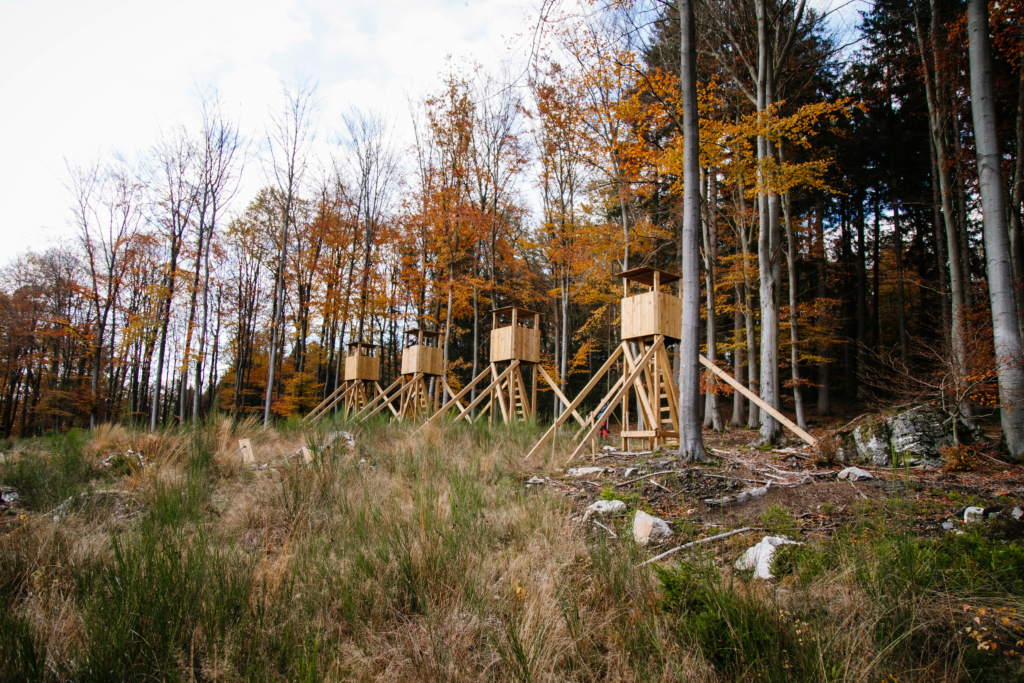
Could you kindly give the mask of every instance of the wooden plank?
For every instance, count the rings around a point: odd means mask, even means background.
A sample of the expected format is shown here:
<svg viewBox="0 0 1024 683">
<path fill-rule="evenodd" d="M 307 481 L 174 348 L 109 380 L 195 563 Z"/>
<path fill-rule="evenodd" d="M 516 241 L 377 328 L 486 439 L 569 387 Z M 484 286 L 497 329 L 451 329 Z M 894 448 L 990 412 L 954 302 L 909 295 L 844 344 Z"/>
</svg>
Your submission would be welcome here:
<svg viewBox="0 0 1024 683">
<path fill-rule="evenodd" d="M 469 383 L 457 394 L 453 395 L 453 399 L 447 403 L 443 404 L 440 409 L 419 428 L 417 432 L 421 430 L 430 424 L 440 419 L 447 411 L 451 407 L 453 403 L 457 405 L 460 410 L 460 418 L 466 413 L 466 409 L 462 405 L 460 400 L 489 373 L 489 369 L 483 371 Z M 448 386 L 445 380 L 444 385 L 451 395 L 451 390 Z"/>
<path fill-rule="evenodd" d="M 639 362 L 638 367 L 634 370 L 609 402 L 609 410 L 613 410 L 622 399 L 630 385 L 634 384 L 639 377 L 644 365 L 649 362 L 659 348 L 663 348 L 665 339 L 663 336 L 659 336 L 651 347 Z M 600 425 L 595 423 L 578 446 L 570 457 L 569 461 L 573 460 L 581 453 L 588 443 L 592 440 Z"/>
<path fill-rule="evenodd" d="M 447 403 L 442 403 L 442 408 L 451 404 L 452 403 L 456 404 L 460 410 L 464 407 L 461 402 L 456 396 L 455 392 L 450 388 L 446 380 L 442 379 L 442 384 L 443 390 L 447 391 L 448 395 L 452 397 L 454 400 Z"/>
<path fill-rule="evenodd" d="M 409 389 L 412 385 L 412 382 L 405 384 L 401 389 L 389 398 L 388 398 L 379 406 L 360 420 L 360 422 L 364 422 L 391 404 L 396 398 L 403 397 L 408 393 Z M 413 380 L 420 376 L 421 375 L 416 375 Z"/>
<path fill-rule="evenodd" d="M 492 396 L 495 385 L 500 383 L 511 372 L 514 367 L 518 366 L 518 361 L 512 361 L 509 366 L 498 378 L 498 379 L 481 392 L 474 401 L 467 405 L 459 415 L 457 419 L 461 418 L 484 400 Z M 493 415 L 493 408 L 489 413 Z"/>
<path fill-rule="evenodd" d="M 623 352 L 625 342 L 623 342 L 607 360 L 564 412 L 558 417 L 554 423 L 534 446 L 525 458 L 528 459 L 544 445 L 556 432 L 559 427 L 568 419 L 578 406 Z"/>
<path fill-rule="evenodd" d="M 741 384 L 728 374 L 709 361 L 706 357 L 700 354 L 699 359 L 702 364 L 731 386 L 771 415 L 803 440 L 810 445 L 816 445 L 816 439 L 791 421 L 784 415 Z"/>
<path fill-rule="evenodd" d="M 242 454 L 242 460 L 243 464 L 255 464 L 254 452 L 251 443 L 250 439 L 239 439 L 239 449 Z"/>
<path fill-rule="evenodd" d="M 536 416 L 537 408 L 537 399 L 538 377 L 538 369 L 539 364 L 535 363 L 532 366 L 531 403 L 533 410 L 533 415 Z"/>
<path fill-rule="evenodd" d="M 525 381 L 521 373 L 521 369 L 517 368 L 515 372 L 516 381 L 518 386 L 519 394 L 521 401 L 524 420 L 528 420 L 532 417 L 534 408 L 529 401 L 529 396 L 526 387 Z"/>
<path fill-rule="evenodd" d="M 679 423 L 678 398 L 678 388 L 674 380 L 674 377 L 667 353 L 659 353 L 657 356 L 661 365 L 663 382 L 667 396 L 672 424 L 678 427 Z"/>
<path fill-rule="evenodd" d="M 402 377 L 399 377 L 386 389 L 380 392 L 380 394 L 372 401 L 355 415 L 354 414 L 353 419 L 359 418 L 360 414 L 374 405 L 380 400 L 386 398 L 387 393 L 399 385 L 402 381 Z"/>
<path fill-rule="evenodd" d="M 494 393 L 498 401 L 504 422 L 508 425 L 509 419 L 509 414 L 505 402 L 503 383 L 503 379 L 510 373 L 514 366 L 510 364 L 509 368 L 498 378 L 496 368 L 492 363 L 491 368 L 492 377 L 494 377 L 494 381 L 492 385 Z"/>
<path fill-rule="evenodd" d="M 314 416 L 320 411 L 340 393 L 338 392 L 344 392 L 348 386 L 348 382 L 342 382 L 334 391 L 303 418 L 302 422 L 305 422 Z"/>
<path fill-rule="evenodd" d="M 557 386 L 553 379 L 548 374 L 542 366 L 538 366 L 542 376 L 549 385 L 555 394 L 565 407 L 571 406 L 572 404 L 564 395 Z M 571 414 L 582 426 L 584 424 L 584 420 L 576 410 L 572 407 Z"/>
<path fill-rule="evenodd" d="M 586 421 L 582 427 L 578 430 L 574 436 L 574 440 L 578 439 L 586 428 L 591 425 L 601 415 L 601 411 L 605 406 L 607 402 L 613 394 L 619 387 L 627 375 L 623 374 L 616 381 L 609 390 L 609 392 L 603 397 L 598 405 L 588 416 Z M 610 411 L 606 411 L 605 420 L 609 419 Z"/>
<path fill-rule="evenodd" d="M 350 394 L 358 385 L 358 383 L 353 383 L 348 386 L 345 392 L 336 398 L 319 413 L 311 418 L 309 422 L 312 423 L 319 419 L 338 403 L 347 398 Z"/>
<path fill-rule="evenodd" d="M 636 377 L 631 383 L 634 387 L 641 405 L 641 409 L 648 424 L 655 425 L 659 424 L 654 417 L 654 413 L 649 402 L 647 392 L 640 381 L 640 375 L 648 371 L 648 369 L 643 363 L 636 365 L 631 352 L 627 352 L 624 356 L 628 369 L 631 373 L 636 371 Z M 643 349 L 643 343 L 640 341 L 640 348 Z M 647 357 L 646 351 L 643 357 Z"/>
</svg>

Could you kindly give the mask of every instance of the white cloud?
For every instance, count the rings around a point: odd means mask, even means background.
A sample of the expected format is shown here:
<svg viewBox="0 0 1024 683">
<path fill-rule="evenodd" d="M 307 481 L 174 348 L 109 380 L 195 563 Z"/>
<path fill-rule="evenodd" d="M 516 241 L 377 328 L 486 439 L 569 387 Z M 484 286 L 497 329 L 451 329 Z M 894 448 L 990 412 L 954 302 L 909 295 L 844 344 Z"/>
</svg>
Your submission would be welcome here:
<svg viewBox="0 0 1024 683">
<path fill-rule="evenodd" d="M 280 101 L 280 82 L 299 75 L 319 82 L 322 107 L 321 132 L 340 128 L 341 112 L 352 105 L 385 111 L 408 134 L 407 95 L 420 96 L 434 86 L 449 54 L 455 61 L 467 57 L 489 66 L 508 56 L 508 40 L 525 29 L 530 3 L 496 0 L 451 2 L 428 0 L 415 4 L 394 0 L 376 2 L 313 0 L 184 0 L 174 3 L 102 1 L 42 2 L 0 0 L 0 129 L 3 133 L 0 172 L 0 234 L 7 259 L 27 247 L 42 248 L 66 227 L 67 196 L 61 184 L 65 159 L 83 163 L 114 148 L 128 154 L 147 149 L 156 140 L 158 129 L 195 121 L 195 87 L 217 85 L 229 110 L 240 116 L 243 128 L 260 139 L 269 107 Z"/>
</svg>

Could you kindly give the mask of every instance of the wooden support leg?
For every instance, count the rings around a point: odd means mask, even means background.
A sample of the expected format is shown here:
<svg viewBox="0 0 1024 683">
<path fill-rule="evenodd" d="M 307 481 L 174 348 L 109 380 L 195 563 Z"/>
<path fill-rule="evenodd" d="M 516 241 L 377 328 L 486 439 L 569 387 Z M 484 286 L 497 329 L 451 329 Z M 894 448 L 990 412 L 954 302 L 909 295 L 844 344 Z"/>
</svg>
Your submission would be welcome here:
<svg viewBox="0 0 1024 683">
<path fill-rule="evenodd" d="M 628 388 L 636 382 L 643 369 L 643 365 L 649 362 L 651 358 L 658 349 L 663 347 L 664 343 L 664 337 L 659 335 L 651 347 L 637 365 L 640 366 L 633 370 L 625 382 L 623 387 L 620 388 L 609 404 L 613 410 L 622 399 L 624 394 L 628 393 Z M 569 460 L 571 460 L 578 456 L 586 446 L 586 442 L 592 439 L 600 424 L 594 424 L 590 429 L 584 440 L 575 450 Z"/>
<path fill-rule="evenodd" d="M 537 416 L 537 405 L 538 371 L 538 363 L 534 363 L 532 365 L 531 398 L 531 414 L 536 420 Z"/>
<path fill-rule="evenodd" d="M 608 371 L 623 352 L 623 343 L 610 356 L 598 371 L 591 379 L 580 393 L 568 407 L 556 420 L 552 427 L 548 429 L 527 455 L 527 460 L 535 453 L 550 439 L 556 434 L 558 429 L 570 416 L 593 388 Z M 546 375 L 542 367 L 538 369 Z"/>
</svg>

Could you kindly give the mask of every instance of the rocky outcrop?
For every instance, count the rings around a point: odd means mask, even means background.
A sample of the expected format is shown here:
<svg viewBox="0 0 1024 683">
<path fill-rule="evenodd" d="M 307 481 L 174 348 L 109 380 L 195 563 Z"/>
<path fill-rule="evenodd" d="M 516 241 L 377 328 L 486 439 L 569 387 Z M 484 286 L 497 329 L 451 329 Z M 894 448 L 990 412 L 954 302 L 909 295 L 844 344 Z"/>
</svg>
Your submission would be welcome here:
<svg viewBox="0 0 1024 683">
<path fill-rule="evenodd" d="M 951 421 L 942 411 L 926 406 L 920 406 L 873 423 L 861 425 L 842 435 L 838 447 L 838 456 L 843 462 L 872 465 L 882 467 L 886 466 L 922 463 L 931 466 L 943 464 L 941 449 L 953 445 L 954 441 Z M 964 425 L 958 425 L 958 432 L 962 440 L 969 441 L 970 433 Z"/>
<path fill-rule="evenodd" d="M 888 465 L 890 458 L 890 429 L 885 421 L 861 426 L 855 429 L 852 433 L 855 451 L 857 455 L 856 462 L 880 466 Z"/>
<path fill-rule="evenodd" d="M 919 407 L 897 415 L 890 419 L 891 443 L 897 466 L 918 461 L 933 465 L 942 464 L 941 448 L 952 446 L 954 442 L 951 422 L 942 412 L 924 407 Z"/>
</svg>

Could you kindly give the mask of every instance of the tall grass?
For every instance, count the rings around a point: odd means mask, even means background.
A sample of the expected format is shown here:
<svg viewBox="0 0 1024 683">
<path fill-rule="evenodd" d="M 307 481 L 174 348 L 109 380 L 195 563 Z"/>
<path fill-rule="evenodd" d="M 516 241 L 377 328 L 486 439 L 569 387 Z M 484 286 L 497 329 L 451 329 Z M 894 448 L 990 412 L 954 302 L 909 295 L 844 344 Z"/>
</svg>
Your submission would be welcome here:
<svg viewBox="0 0 1024 683">
<path fill-rule="evenodd" d="M 290 423 L 275 430 L 217 420 L 153 435 L 114 429 L 20 456 L 3 471 L 5 484 L 21 478 L 35 510 L 100 484 L 134 499 L 130 515 L 111 503 L 75 506 L 60 520 L 29 513 L 0 539 L 0 680 L 514 681 L 811 680 L 1004 680 L 1020 675 L 1019 660 L 982 651 L 962 636 L 964 600 L 976 606 L 1008 607 L 1020 591 L 1024 556 L 1019 545 L 976 534 L 930 542 L 874 522 L 821 543 L 784 549 L 775 565 L 781 583 L 771 588 L 729 569 L 740 549 L 726 544 L 657 569 L 638 566 L 648 552 L 632 543 L 626 519 L 618 522 L 618 538 L 580 528 L 573 520 L 573 503 L 552 491 L 522 485 L 538 469 L 554 475 L 571 446 L 559 443 L 530 463 L 522 459 L 540 433 L 535 423 L 493 428 L 462 423 L 415 431 L 419 425 L 375 421 L 358 425 L 328 418 L 310 428 Z M 129 448 L 146 453 L 148 465 L 120 475 L 95 466 L 108 453 Z M 236 439 L 252 439 L 262 470 L 241 466 Z M 316 454 L 311 464 L 291 456 L 304 444 Z M 792 523 L 779 510 L 772 523 Z M 355 446 L 335 433 L 352 433 Z"/>
</svg>

